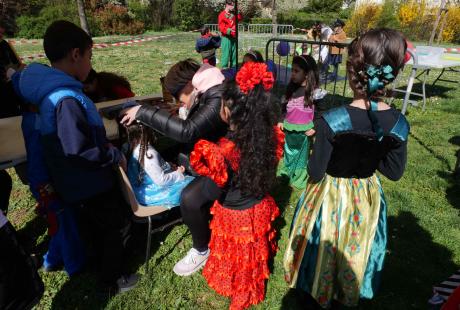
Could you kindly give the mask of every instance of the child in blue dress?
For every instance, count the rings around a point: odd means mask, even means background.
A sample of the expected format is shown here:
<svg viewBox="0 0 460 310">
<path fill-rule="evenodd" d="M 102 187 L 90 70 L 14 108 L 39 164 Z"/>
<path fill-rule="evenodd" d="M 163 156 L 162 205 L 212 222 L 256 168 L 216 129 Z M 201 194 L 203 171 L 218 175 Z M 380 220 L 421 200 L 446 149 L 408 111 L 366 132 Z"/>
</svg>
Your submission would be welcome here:
<svg viewBox="0 0 460 310">
<path fill-rule="evenodd" d="M 193 177 L 184 175 L 185 167 L 179 166 L 175 171 L 172 166 L 162 158 L 160 154 L 153 147 L 155 140 L 154 134 L 152 130 L 139 124 L 135 124 L 127 127 L 129 141 L 128 172 L 128 177 L 135 193 L 137 201 L 143 206 L 159 205 L 170 208 L 180 205 L 180 196 L 183 189 L 186 186 L 193 180 Z"/>
</svg>

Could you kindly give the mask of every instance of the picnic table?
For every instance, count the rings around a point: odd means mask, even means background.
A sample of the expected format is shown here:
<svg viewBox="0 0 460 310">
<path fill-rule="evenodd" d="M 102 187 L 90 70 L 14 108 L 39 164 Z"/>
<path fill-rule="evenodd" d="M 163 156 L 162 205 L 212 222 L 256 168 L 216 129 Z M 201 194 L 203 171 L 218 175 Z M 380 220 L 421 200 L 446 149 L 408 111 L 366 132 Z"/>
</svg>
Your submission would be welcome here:
<svg viewBox="0 0 460 310">
<path fill-rule="evenodd" d="M 456 82 L 458 81 L 448 80 L 442 78 L 445 72 L 460 72 L 460 71 L 454 68 L 460 67 L 460 54 L 444 53 L 445 49 L 441 47 L 435 47 L 417 46 L 415 51 L 407 49 L 411 56 L 411 58 L 407 64 L 411 64 L 412 66 L 408 82 L 407 87 L 402 89 L 396 87 L 397 82 L 395 81 L 393 88 L 394 93 L 395 92 L 405 93 L 401 114 L 405 114 L 409 103 L 410 103 L 417 107 L 417 101 L 410 99 L 411 94 L 423 98 L 423 109 L 425 109 L 426 103 L 426 82 L 431 70 L 442 70 L 440 72 L 432 84 L 433 87 L 439 81 Z M 422 84 L 422 93 L 417 93 L 412 90 L 415 79 L 419 80 Z"/>
</svg>

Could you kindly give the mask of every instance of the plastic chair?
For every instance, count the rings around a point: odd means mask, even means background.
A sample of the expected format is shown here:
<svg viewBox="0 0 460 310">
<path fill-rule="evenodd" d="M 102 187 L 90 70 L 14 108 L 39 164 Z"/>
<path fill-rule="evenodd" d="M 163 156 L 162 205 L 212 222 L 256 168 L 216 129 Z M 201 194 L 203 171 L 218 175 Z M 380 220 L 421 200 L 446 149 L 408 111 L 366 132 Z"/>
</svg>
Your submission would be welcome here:
<svg viewBox="0 0 460 310">
<path fill-rule="evenodd" d="M 128 177 L 125 171 L 120 167 L 118 167 L 119 173 L 120 183 L 123 195 L 127 203 L 129 203 L 133 212 L 135 216 L 143 218 L 147 218 L 148 223 L 147 238 L 145 261 L 147 272 L 148 270 L 148 261 L 150 256 L 151 246 L 151 238 L 152 234 L 162 231 L 167 228 L 176 224 L 182 222 L 182 218 L 177 219 L 167 223 L 153 230 L 152 229 L 152 217 L 166 211 L 171 210 L 163 206 L 151 205 L 153 206 L 144 206 L 139 204 L 137 200 L 134 192 Z"/>
</svg>

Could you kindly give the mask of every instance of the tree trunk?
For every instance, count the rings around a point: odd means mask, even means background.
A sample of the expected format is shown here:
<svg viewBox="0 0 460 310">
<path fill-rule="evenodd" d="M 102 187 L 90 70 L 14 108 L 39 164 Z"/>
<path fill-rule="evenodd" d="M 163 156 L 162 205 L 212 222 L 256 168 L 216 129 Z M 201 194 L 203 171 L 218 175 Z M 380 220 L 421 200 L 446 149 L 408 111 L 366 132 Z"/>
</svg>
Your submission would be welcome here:
<svg viewBox="0 0 460 310">
<path fill-rule="evenodd" d="M 277 17 L 276 4 L 276 0 L 272 0 L 272 16 L 273 32 L 273 36 L 277 37 Z"/>
<path fill-rule="evenodd" d="M 441 0 L 441 5 L 436 19 L 434 25 L 429 41 L 428 45 L 431 46 L 433 43 L 436 33 L 441 17 L 442 14 L 445 9 L 447 0 Z"/>
<path fill-rule="evenodd" d="M 443 20 L 440 28 L 437 40 L 437 41 L 438 46 L 441 40 L 442 40 L 442 36 L 445 25 L 447 20 L 448 11 L 447 8 L 443 16 Z"/>
<path fill-rule="evenodd" d="M 91 35 L 88 24 L 87 19 L 85 12 L 83 0 L 77 0 L 78 10 L 81 28 L 91 36 Z"/>
</svg>

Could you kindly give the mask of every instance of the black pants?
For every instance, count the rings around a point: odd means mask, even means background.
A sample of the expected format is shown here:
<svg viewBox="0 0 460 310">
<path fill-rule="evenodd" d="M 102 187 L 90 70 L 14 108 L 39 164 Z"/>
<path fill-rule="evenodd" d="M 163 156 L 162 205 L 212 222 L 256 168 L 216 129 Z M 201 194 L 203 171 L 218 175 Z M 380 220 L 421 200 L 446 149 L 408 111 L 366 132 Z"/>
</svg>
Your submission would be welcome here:
<svg viewBox="0 0 460 310">
<path fill-rule="evenodd" d="M 9 201 L 10 195 L 12 188 L 12 180 L 6 170 L 0 170 L 0 210 L 6 215 L 8 208 Z"/>
<path fill-rule="evenodd" d="M 0 259 L 0 309 L 5 310 L 17 310 L 30 309 L 39 302 L 44 290 L 43 284 L 37 272 L 36 267 L 30 256 L 26 254 L 22 247 L 18 242 L 16 232 L 10 223 L 6 223 L 0 230 L 0 246 L 1 250 Z"/>
<path fill-rule="evenodd" d="M 191 233 L 193 242 L 193 247 L 199 251 L 207 250 L 210 239 L 210 230 L 209 226 L 210 212 L 210 208 L 215 200 L 219 199 L 222 192 L 215 182 L 206 177 L 197 177 L 182 191 L 181 198 L 181 203 L 180 208 L 183 220 L 188 227 Z"/>
<path fill-rule="evenodd" d="M 130 222 L 123 207 L 124 200 L 120 192 L 117 188 L 113 188 L 112 190 L 102 193 L 83 202 L 76 208 L 78 221 L 82 237 L 87 247 L 87 252 L 90 259 L 93 258 L 96 265 L 101 274 L 101 279 L 104 285 L 113 285 L 120 276 L 125 272 L 124 267 L 124 250 L 128 241 L 130 232 Z"/>
</svg>

